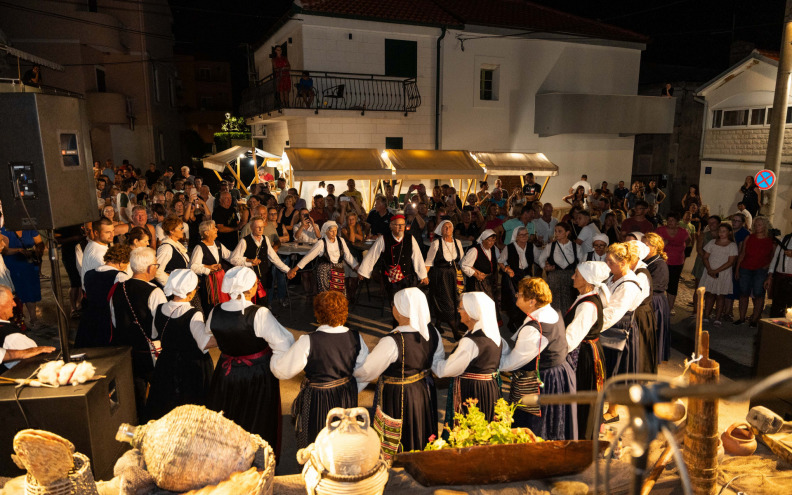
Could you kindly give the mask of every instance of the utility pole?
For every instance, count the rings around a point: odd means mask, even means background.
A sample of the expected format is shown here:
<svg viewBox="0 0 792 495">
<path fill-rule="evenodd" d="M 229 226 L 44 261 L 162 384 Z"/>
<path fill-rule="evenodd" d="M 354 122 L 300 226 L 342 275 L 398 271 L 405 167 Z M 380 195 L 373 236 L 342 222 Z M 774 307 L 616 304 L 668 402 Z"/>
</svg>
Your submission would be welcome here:
<svg viewBox="0 0 792 495">
<path fill-rule="evenodd" d="M 792 71 L 792 0 L 787 0 L 786 4 L 776 84 L 773 104 L 765 163 L 765 168 L 774 172 L 776 177 L 776 182 L 769 192 L 768 210 L 769 218 L 772 224 L 775 214 L 782 154 L 788 101 L 790 89 L 790 75 Z"/>
</svg>

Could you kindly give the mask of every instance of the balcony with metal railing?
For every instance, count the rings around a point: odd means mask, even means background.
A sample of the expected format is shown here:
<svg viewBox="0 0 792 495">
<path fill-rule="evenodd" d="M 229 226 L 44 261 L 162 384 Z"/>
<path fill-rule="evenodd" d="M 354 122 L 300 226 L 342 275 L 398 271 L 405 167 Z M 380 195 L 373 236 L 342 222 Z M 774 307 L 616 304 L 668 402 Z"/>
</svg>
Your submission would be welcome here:
<svg viewBox="0 0 792 495">
<path fill-rule="evenodd" d="M 309 109 L 318 114 L 321 110 L 339 110 L 356 111 L 364 115 L 366 111 L 402 112 L 405 116 L 411 112 L 415 112 L 422 102 L 415 78 L 400 78 L 377 75 L 329 72 L 301 71 L 292 71 L 287 75 L 279 75 L 271 74 L 243 92 L 240 107 L 241 116 L 248 118 L 289 109 Z M 308 78 L 302 78 L 305 73 L 309 74 Z"/>
</svg>

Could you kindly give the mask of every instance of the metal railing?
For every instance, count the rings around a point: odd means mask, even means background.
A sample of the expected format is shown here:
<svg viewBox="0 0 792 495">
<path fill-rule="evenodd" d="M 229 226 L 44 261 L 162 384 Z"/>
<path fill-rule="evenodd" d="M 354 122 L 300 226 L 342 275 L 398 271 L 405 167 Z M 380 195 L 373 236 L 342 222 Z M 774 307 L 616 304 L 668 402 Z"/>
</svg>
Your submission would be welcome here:
<svg viewBox="0 0 792 495">
<path fill-rule="evenodd" d="M 0 88 L 0 92 L 38 93 L 67 96 L 83 99 L 84 95 L 53 86 L 43 85 L 37 86 L 27 85 L 17 78 L 0 78 Z"/>
<path fill-rule="evenodd" d="M 408 112 L 415 112 L 422 102 L 415 78 L 397 78 L 377 75 L 310 71 L 309 76 L 310 84 L 302 80 L 303 71 L 292 71 L 289 75 L 277 76 L 273 73 L 258 82 L 256 86 L 245 90 L 242 95 L 240 114 L 244 117 L 252 117 L 288 108 L 299 109 L 312 109 L 316 114 L 321 110 L 344 110 L 359 111 L 363 115 L 367 111 L 386 111 L 403 112 L 406 116 Z"/>
</svg>

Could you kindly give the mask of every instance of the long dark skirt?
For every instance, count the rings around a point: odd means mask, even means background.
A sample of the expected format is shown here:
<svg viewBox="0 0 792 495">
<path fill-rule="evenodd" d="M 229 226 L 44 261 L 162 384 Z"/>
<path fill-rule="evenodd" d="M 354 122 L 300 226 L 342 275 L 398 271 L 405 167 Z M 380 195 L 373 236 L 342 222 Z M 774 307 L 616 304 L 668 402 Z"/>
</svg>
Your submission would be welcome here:
<svg viewBox="0 0 792 495">
<path fill-rule="evenodd" d="M 529 276 L 529 270 L 516 270 L 514 279 L 505 274 L 502 275 L 501 284 L 501 309 L 506 312 L 509 319 L 509 327 L 512 332 L 516 331 L 524 321 L 527 315 L 516 305 L 516 284 L 525 276 Z"/>
<path fill-rule="evenodd" d="M 270 370 L 271 355 L 266 355 L 255 360 L 248 366 L 242 362 L 230 364 L 230 372 L 226 375 L 226 367 L 222 364 L 226 356 L 222 355 L 214 372 L 207 401 L 207 408 L 220 412 L 250 433 L 258 434 L 273 447 L 276 457 L 279 457 L 282 431 L 281 412 L 281 404 L 279 383 Z"/>
<path fill-rule="evenodd" d="M 577 387 L 577 391 L 594 391 L 598 390 L 597 386 L 596 365 L 593 353 L 597 352 L 601 360 L 604 365 L 604 355 L 602 345 L 597 341 L 591 344 L 586 342 L 581 343 L 579 350 L 575 372 Z M 583 404 L 579 403 L 577 406 L 577 417 L 579 429 L 585 439 L 593 439 L 593 425 L 589 424 L 591 404 Z"/>
<path fill-rule="evenodd" d="M 112 322 L 109 304 L 106 300 L 97 302 L 86 299 L 83 307 L 83 311 L 79 322 L 74 344 L 75 348 L 98 347 L 102 347 L 111 345 L 112 328 Z"/>
<path fill-rule="evenodd" d="M 667 297 L 665 293 L 653 293 L 652 302 L 652 307 L 655 314 L 657 334 L 657 363 L 670 360 L 671 346 L 670 315 L 670 310 Z"/>
<path fill-rule="evenodd" d="M 541 417 L 524 411 L 518 408 L 515 412 L 513 427 L 528 427 L 535 434 L 546 440 L 578 440 L 578 432 L 577 409 L 574 405 L 569 404 L 565 405 L 540 405 Z M 544 385 L 540 394 L 560 394 L 575 393 L 577 389 L 575 373 L 568 361 L 564 361 L 562 364 L 548 369 L 540 370 L 540 378 Z"/>
<path fill-rule="evenodd" d="M 620 374 L 632 374 L 636 373 L 640 370 L 639 361 L 639 339 L 637 335 L 639 331 L 637 322 L 633 318 L 633 313 L 629 312 L 622 319 L 613 326 L 614 329 L 627 329 L 629 331 L 624 349 L 620 351 L 603 345 L 603 351 L 605 358 L 605 365 L 608 378 Z M 601 335 L 607 334 L 605 330 Z"/>
<path fill-rule="evenodd" d="M 471 292 L 478 291 L 483 292 L 489 296 L 492 300 L 496 302 L 496 308 L 498 301 L 495 292 L 497 284 L 496 278 L 496 274 L 490 274 L 484 280 L 479 280 L 474 277 L 468 277 L 466 281 L 466 292 Z"/>
<path fill-rule="evenodd" d="M 444 323 L 450 327 L 455 336 L 460 336 L 465 333 L 460 327 L 460 317 L 457 310 L 459 303 L 459 296 L 457 286 L 457 272 L 453 265 L 441 265 L 432 267 L 429 273 L 429 292 L 428 297 L 431 311 L 437 323 Z M 436 327 L 440 328 L 439 324 Z"/>
<path fill-rule="evenodd" d="M 494 378 L 487 380 L 478 380 L 460 377 L 454 377 L 450 383 L 447 398 L 445 423 L 453 428 L 453 423 L 454 413 L 458 413 L 467 414 L 467 407 L 463 404 L 469 399 L 475 399 L 477 402 L 476 407 L 483 412 L 488 422 L 492 422 L 494 415 L 494 407 L 497 400 L 501 398 L 501 389 L 498 378 Z"/>
<path fill-rule="evenodd" d="M 402 412 L 401 391 L 404 387 L 404 419 L 402 427 L 401 442 L 403 451 L 423 450 L 428 442 L 429 437 L 438 433 L 437 394 L 434 385 L 430 383 L 428 377 L 413 383 L 405 385 L 383 384 L 382 401 L 383 413 L 400 420 Z"/>
<path fill-rule="evenodd" d="M 635 319 L 638 325 L 639 349 L 639 365 L 638 372 L 645 373 L 656 374 L 658 369 L 658 341 L 657 320 L 654 311 L 650 305 L 640 305 L 635 312 Z"/>
<path fill-rule="evenodd" d="M 296 421 L 295 428 L 297 435 L 297 448 L 304 448 L 313 443 L 317 435 L 326 425 L 327 415 L 331 409 L 339 407 L 344 409 L 358 407 L 358 400 L 357 383 L 354 378 L 344 384 L 330 388 L 322 388 L 312 387 L 304 380 L 299 394 L 292 407 L 292 414 L 299 416 L 292 418 Z"/>
<path fill-rule="evenodd" d="M 146 406 L 148 419 L 158 419 L 176 407 L 187 404 L 205 405 L 212 377 L 213 365 L 211 357 L 208 353 L 197 359 L 190 358 L 177 351 L 170 351 L 164 348 L 156 363 Z"/>
<path fill-rule="evenodd" d="M 546 281 L 552 293 L 552 299 L 551 306 L 558 311 L 563 312 L 567 311 L 574 302 L 577 297 L 572 293 L 574 292 L 571 278 L 575 271 L 571 269 L 561 269 L 557 268 L 546 273 Z"/>
</svg>

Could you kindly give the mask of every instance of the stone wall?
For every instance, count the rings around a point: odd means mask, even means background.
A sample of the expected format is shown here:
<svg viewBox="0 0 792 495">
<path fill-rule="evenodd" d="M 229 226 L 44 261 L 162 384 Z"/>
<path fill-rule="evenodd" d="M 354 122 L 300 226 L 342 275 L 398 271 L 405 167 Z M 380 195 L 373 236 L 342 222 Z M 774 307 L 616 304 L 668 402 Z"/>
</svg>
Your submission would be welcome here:
<svg viewBox="0 0 792 495">
<path fill-rule="evenodd" d="M 706 129 L 702 154 L 702 159 L 723 158 L 735 158 L 744 157 L 756 160 L 763 161 L 766 153 L 769 127 L 760 127 L 756 128 L 726 129 Z M 786 162 L 792 155 L 792 132 L 785 132 L 783 154 Z"/>
</svg>

